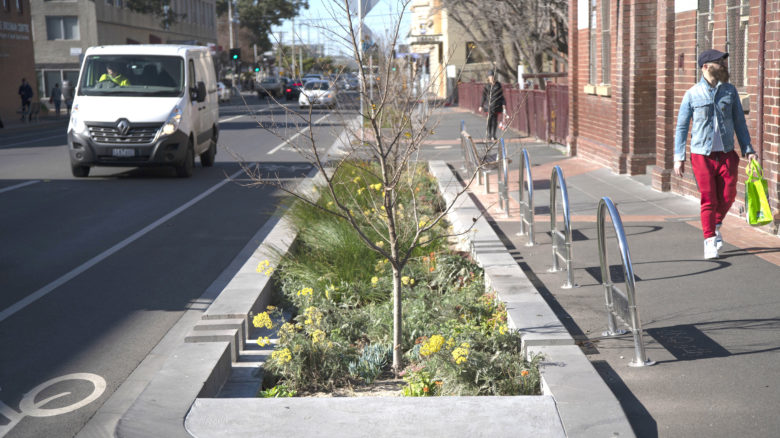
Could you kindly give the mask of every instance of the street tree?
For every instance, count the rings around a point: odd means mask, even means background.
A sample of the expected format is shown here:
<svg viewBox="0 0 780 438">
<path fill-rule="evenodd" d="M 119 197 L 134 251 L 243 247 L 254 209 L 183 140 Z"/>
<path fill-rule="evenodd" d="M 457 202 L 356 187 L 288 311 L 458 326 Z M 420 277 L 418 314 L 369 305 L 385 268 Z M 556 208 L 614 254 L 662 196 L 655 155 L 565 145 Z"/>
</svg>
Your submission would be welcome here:
<svg viewBox="0 0 780 438">
<path fill-rule="evenodd" d="M 349 13 L 349 0 L 339 0 L 332 3 L 333 22 L 340 24 L 321 28 L 321 32 L 328 32 L 333 43 L 340 43 L 355 61 L 362 86 L 351 106 L 342 101 L 333 116 L 342 117 L 346 138 L 337 154 L 330 154 L 315 141 L 312 109 L 301 113 L 280 105 L 287 117 L 296 118 L 310 128 L 292 140 L 282 131 L 273 130 L 276 123 L 258 123 L 263 129 L 267 129 L 317 169 L 322 182 L 320 191 L 333 200 L 324 205 L 313 198 L 311 193 L 302 193 L 278 180 L 269 179 L 257 168 L 245 163 L 244 168 L 255 184 L 270 184 L 288 193 L 299 201 L 326 212 L 349 224 L 360 237 L 362 243 L 380 255 L 390 265 L 392 272 L 392 288 L 393 330 L 392 367 L 396 374 L 401 371 L 403 349 L 402 272 L 415 251 L 433 242 L 452 237 L 451 232 L 439 226 L 457 198 L 431 217 L 421 214 L 422 204 L 432 201 L 419 199 L 417 192 L 422 176 L 416 171 L 421 147 L 437 126 L 428 107 L 422 103 L 430 96 L 430 84 L 420 82 L 421 77 L 411 68 L 392 68 L 399 65 L 391 56 L 400 34 L 400 23 L 411 0 L 398 0 L 399 15 L 386 40 L 378 41 L 374 52 L 378 75 L 368 71 L 368 61 L 362 51 L 355 16 Z M 341 171 L 354 172 L 353 189 L 340 186 L 334 175 Z M 368 196 L 373 208 L 363 211 L 350 208 L 355 199 Z M 466 186 L 458 191 L 460 197 L 475 178 L 475 172 L 466 177 Z M 410 200 L 405 206 L 400 203 L 401 198 Z"/>
<path fill-rule="evenodd" d="M 442 0 L 441 7 L 447 10 L 448 16 L 463 28 L 481 53 L 494 64 L 496 69 L 505 77 L 516 78 L 518 61 L 527 66 L 530 73 L 543 73 L 543 57 L 547 56 L 562 63 L 566 64 L 567 42 L 568 1 L 562 0 L 497 0 L 490 3 L 489 10 L 483 0 Z M 545 85 L 540 79 L 540 87 Z"/>
<path fill-rule="evenodd" d="M 252 33 L 253 39 L 252 44 L 257 44 L 258 50 L 265 51 L 270 50 L 274 42 L 272 38 L 272 26 L 281 25 L 283 21 L 297 16 L 301 9 L 308 9 L 309 5 L 308 0 L 238 0 L 233 2 L 234 10 L 237 14 L 241 27 L 248 29 Z M 217 0 L 216 5 L 217 15 L 221 17 L 228 13 L 228 0 Z"/>
</svg>

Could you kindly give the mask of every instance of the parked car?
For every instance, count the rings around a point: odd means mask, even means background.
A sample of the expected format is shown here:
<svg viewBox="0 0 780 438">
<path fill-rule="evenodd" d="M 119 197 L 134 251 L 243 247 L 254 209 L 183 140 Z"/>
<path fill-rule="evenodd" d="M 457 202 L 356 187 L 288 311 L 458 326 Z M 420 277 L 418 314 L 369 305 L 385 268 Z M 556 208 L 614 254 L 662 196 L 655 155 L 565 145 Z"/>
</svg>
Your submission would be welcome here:
<svg viewBox="0 0 780 438">
<path fill-rule="evenodd" d="M 261 80 L 259 84 L 258 83 L 256 87 L 258 98 L 261 98 L 265 96 L 271 96 L 277 98 L 281 97 L 282 93 L 282 83 L 281 79 L 277 77 L 270 76 Z"/>
<path fill-rule="evenodd" d="M 318 80 L 313 80 L 306 83 L 300 93 L 298 101 L 300 108 L 323 106 L 331 108 L 335 107 L 337 103 L 337 90 L 328 81 Z"/>
<path fill-rule="evenodd" d="M 227 87 L 223 82 L 217 82 L 218 98 L 220 102 L 229 102 L 232 96 L 232 92 L 231 88 Z"/>
<path fill-rule="evenodd" d="M 304 82 L 308 80 L 325 80 L 325 79 L 324 75 L 320 74 L 311 74 L 311 73 L 303 76 L 303 78 Z"/>
<path fill-rule="evenodd" d="M 219 109 L 216 95 L 207 91 L 216 89 L 216 77 L 209 48 L 184 45 L 117 45 L 87 48 L 81 69 L 67 132 L 70 161 L 73 177 L 87 177 L 93 166 L 173 166 L 180 177 L 192 176 L 196 156 L 204 167 L 213 166 L 217 150 Z M 126 79 L 119 83 L 105 74 L 109 67 Z"/>
<path fill-rule="evenodd" d="M 287 84 L 284 91 L 285 97 L 287 101 L 296 100 L 299 98 L 300 93 L 304 83 L 300 81 L 290 80 Z"/>
</svg>

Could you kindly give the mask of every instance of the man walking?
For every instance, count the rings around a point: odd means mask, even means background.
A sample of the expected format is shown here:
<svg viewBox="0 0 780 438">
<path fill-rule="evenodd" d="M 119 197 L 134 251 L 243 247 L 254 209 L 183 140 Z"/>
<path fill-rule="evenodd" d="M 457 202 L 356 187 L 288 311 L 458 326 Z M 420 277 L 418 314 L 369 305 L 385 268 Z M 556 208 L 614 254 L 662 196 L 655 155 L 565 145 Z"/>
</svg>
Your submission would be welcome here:
<svg viewBox="0 0 780 438">
<path fill-rule="evenodd" d="M 25 120 L 25 116 L 29 115 L 31 100 L 34 94 L 31 87 L 24 77 L 22 78 L 22 82 L 18 90 L 18 93 L 21 99 L 21 111 L 22 115 L 21 120 Z"/>
<path fill-rule="evenodd" d="M 494 71 L 488 71 L 488 81 L 483 89 L 482 102 L 478 110 L 480 112 L 485 111 L 488 113 L 487 128 L 488 140 L 497 140 L 496 131 L 498 119 L 505 110 L 505 101 L 501 84 L 495 80 L 495 76 Z"/>
<path fill-rule="evenodd" d="M 735 132 L 743 156 L 749 160 L 755 158 L 740 99 L 735 87 L 728 83 L 729 77 L 726 58 L 729 54 L 711 49 L 702 52 L 697 61 L 702 73 L 702 79 L 686 92 L 681 104 L 676 127 L 674 157 L 674 171 L 677 176 L 682 176 L 685 170 L 686 144 L 691 119 L 693 119 L 690 150 L 693 173 L 701 196 L 701 221 L 704 239 L 704 259 L 718 258 L 718 251 L 722 245 L 720 226 L 735 199 L 739 158 L 734 148 L 734 136 Z"/>
</svg>

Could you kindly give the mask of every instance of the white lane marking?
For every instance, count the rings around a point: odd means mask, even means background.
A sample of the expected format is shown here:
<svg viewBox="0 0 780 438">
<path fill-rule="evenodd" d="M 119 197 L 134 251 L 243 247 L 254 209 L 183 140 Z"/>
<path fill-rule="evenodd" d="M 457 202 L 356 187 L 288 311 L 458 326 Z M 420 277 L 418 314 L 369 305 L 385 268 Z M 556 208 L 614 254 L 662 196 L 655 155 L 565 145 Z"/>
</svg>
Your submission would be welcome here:
<svg viewBox="0 0 780 438">
<path fill-rule="evenodd" d="M 223 119 L 219 120 L 219 123 L 222 123 L 232 121 L 236 119 L 240 118 L 244 116 L 244 114 L 240 114 L 240 115 L 235 116 L 225 119 Z"/>
<path fill-rule="evenodd" d="M 317 125 L 321 121 L 330 116 L 330 114 L 326 114 L 326 115 L 322 117 L 317 120 L 312 124 L 304 128 L 288 139 L 284 141 L 268 152 L 267 155 L 271 155 L 275 153 L 283 147 L 290 143 L 299 136 L 311 128 L 312 125 Z"/>
<path fill-rule="evenodd" d="M 67 136 L 67 132 L 63 132 L 63 133 L 46 137 L 30 139 L 30 140 L 14 143 L 8 144 L 1 147 L 0 148 L 1 149 L 3 149 L 21 145 L 34 142 L 60 137 Z"/>
<path fill-rule="evenodd" d="M 452 145 L 444 145 L 440 146 L 435 146 L 434 149 L 451 149 L 452 147 Z"/>
<path fill-rule="evenodd" d="M 15 303 L 0 313 L 0 322 L 3 321 L 54 290 L 97 264 L 145 235 L 209 195 L 238 176 L 243 173 L 243 169 L 236 172 L 224 180 L 208 189 L 186 203 L 162 217 L 79 266 L 31 294 Z"/>
<path fill-rule="evenodd" d="M 10 191 L 27 186 L 41 182 L 39 180 L 35 180 L 33 181 L 29 181 L 11 186 L 0 189 L 0 193 L 2 193 Z"/>
<path fill-rule="evenodd" d="M 19 404 L 19 413 L 0 401 L 0 415 L 8 419 L 10 423 L 0 426 L 0 437 L 4 436 L 14 428 L 25 416 L 40 417 L 49 417 L 64 414 L 79 409 L 97 399 L 105 392 L 107 385 L 104 377 L 91 373 L 73 373 L 49 380 L 37 386 L 25 394 Z M 57 383 L 70 380 L 84 380 L 92 383 L 93 389 L 91 393 L 81 400 L 64 407 L 51 409 L 43 407 L 53 400 L 70 395 L 70 392 L 64 392 L 38 400 L 38 395 Z"/>
</svg>

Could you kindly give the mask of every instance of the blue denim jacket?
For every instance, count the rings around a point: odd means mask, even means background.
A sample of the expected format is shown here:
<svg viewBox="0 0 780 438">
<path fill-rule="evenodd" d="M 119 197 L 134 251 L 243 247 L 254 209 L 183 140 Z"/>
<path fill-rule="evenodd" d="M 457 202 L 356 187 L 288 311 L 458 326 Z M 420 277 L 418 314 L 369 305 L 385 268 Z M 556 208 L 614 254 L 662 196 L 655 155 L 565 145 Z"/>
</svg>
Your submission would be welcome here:
<svg viewBox="0 0 780 438">
<path fill-rule="evenodd" d="M 745 119 L 742 105 L 735 87 L 729 83 L 718 83 L 713 96 L 706 78 L 702 77 L 700 81 L 688 90 L 685 94 L 680 108 L 676 127 L 674 157 L 675 161 L 685 161 L 685 148 L 691 117 L 693 121 L 691 140 L 691 153 L 703 155 L 709 155 L 712 149 L 712 141 L 714 126 L 713 113 L 718 119 L 719 130 L 725 153 L 734 150 L 734 137 L 735 131 L 743 156 L 754 152 Z"/>
</svg>

